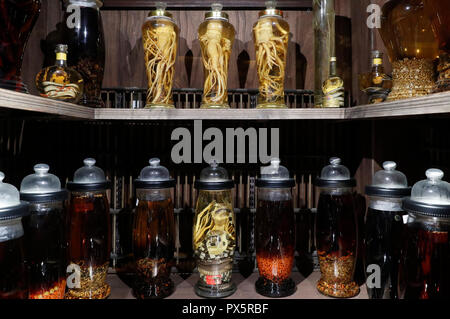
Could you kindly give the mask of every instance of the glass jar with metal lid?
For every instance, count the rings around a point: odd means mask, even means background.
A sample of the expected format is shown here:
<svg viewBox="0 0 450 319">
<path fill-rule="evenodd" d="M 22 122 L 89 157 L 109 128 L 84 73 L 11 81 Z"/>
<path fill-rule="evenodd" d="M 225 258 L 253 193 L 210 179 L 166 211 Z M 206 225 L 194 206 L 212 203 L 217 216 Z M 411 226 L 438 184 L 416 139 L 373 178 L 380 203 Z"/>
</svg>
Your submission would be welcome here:
<svg viewBox="0 0 450 319">
<path fill-rule="evenodd" d="M 179 29 L 174 21 L 171 13 L 165 10 L 167 5 L 162 2 L 156 2 L 156 10 L 150 12 L 142 28 L 142 36 L 148 83 L 147 101 L 146 108 L 173 108 L 174 104 L 172 96 L 173 79 L 175 70 L 175 63 L 177 55 Z"/>
<path fill-rule="evenodd" d="M 168 169 L 160 165 L 159 158 L 153 158 L 149 160 L 150 165 L 142 169 L 139 178 L 135 180 L 136 193 L 138 201 L 134 223 L 133 234 L 133 251 L 137 275 L 137 279 L 133 289 L 135 296 L 140 299 L 157 298 L 163 298 L 169 296 L 174 290 L 174 285 L 170 277 L 173 262 L 175 246 L 174 208 L 171 191 L 175 185 L 175 180 L 171 178 Z"/>
<path fill-rule="evenodd" d="M 27 176 L 23 179 L 20 188 L 20 198 L 30 203 L 30 216 L 24 217 L 23 221 L 27 234 L 25 242 L 27 251 L 26 262 L 29 278 L 29 299 L 63 299 L 66 285 L 67 249 L 66 218 L 66 201 L 68 197 L 68 191 L 61 188 L 60 180 L 55 175 L 48 173 L 50 167 L 45 164 L 36 164 L 34 168 L 35 173 Z"/>
<path fill-rule="evenodd" d="M 400 298 L 409 299 L 450 299 L 450 277 L 449 273 L 450 265 L 450 184 L 442 180 L 444 173 L 438 169 L 430 169 L 426 171 L 427 179 L 419 182 L 414 185 L 411 192 L 411 197 L 406 198 L 403 202 L 403 208 L 408 212 L 407 231 L 403 244 L 405 248 L 400 266 L 400 283 L 399 287 Z"/>
<path fill-rule="evenodd" d="M 28 299 L 28 289 L 27 274 L 25 264 L 24 229 L 22 222 L 22 218 L 29 215 L 29 204 L 20 200 L 20 195 L 18 190 L 12 185 L 3 182 L 5 174 L 0 171 L 0 299 Z"/>
<path fill-rule="evenodd" d="M 253 27 L 253 38 L 255 45 L 257 69 L 259 80 L 259 85 L 258 108 L 287 108 L 284 97 L 284 85 L 289 36 L 289 25 L 283 18 L 283 12 L 276 9 L 276 1 L 267 1 L 265 10 L 259 12 L 259 18 Z"/>
<path fill-rule="evenodd" d="M 214 159 L 208 168 L 202 169 L 199 180 L 195 180 L 195 188 L 199 190 L 195 210 L 194 224 L 193 231 L 193 247 L 200 278 L 195 287 L 195 291 L 199 296 L 213 298 L 220 298 L 229 296 L 235 292 L 236 288 L 235 284 L 231 280 L 232 275 L 233 259 L 236 242 L 235 219 L 232 196 L 232 190 L 234 187 L 234 182 L 229 178 L 226 170 L 218 165 Z"/>
<path fill-rule="evenodd" d="M 260 276 L 255 285 L 257 292 L 263 296 L 274 297 L 283 297 L 291 295 L 296 291 L 296 286 L 294 282 L 290 277 L 294 261 L 295 243 L 295 220 L 292 193 L 292 187 L 296 185 L 294 179 L 289 177 L 289 172 L 285 167 L 280 165 L 280 159 L 271 159 L 270 166 L 262 167 L 260 177 L 255 181 L 258 188 L 257 199 L 257 206 L 255 226 L 256 258 Z"/>
<path fill-rule="evenodd" d="M 198 34 L 201 47 L 204 70 L 204 88 L 201 108 L 229 108 L 228 99 L 227 82 L 229 62 L 235 37 L 235 30 L 232 24 L 229 23 L 228 14 L 222 11 L 223 6 L 219 3 L 215 3 L 211 5 L 212 11 L 206 13 L 204 22 L 199 25 Z"/>
<path fill-rule="evenodd" d="M 401 172 L 396 170 L 397 164 L 391 161 L 387 161 L 382 164 L 384 169 L 376 172 L 371 185 L 365 187 L 365 194 L 369 197 L 369 206 L 366 214 L 364 234 L 364 261 L 367 277 L 367 290 L 370 299 L 398 299 L 398 267 L 402 252 L 402 237 L 405 232 L 404 218 L 406 214 L 402 207 L 402 200 L 411 193 L 411 189 L 408 185 L 406 176 Z M 378 278 L 373 276 L 381 276 Z M 375 286 L 378 282 L 379 286 Z"/>
<path fill-rule="evenodd" d="M 110 286 L 105 282 L 109 265 L 111 244 L 110 209 L 106 191 L 110 186 L 110 182 L 106 180 L 105 174 L 101 168 L 95 166 L 95 159 L 88 158 L 84 160 L 84 166 L 75 171 L 73 181 L 66 184 L 70 194 L 68 213 L 69 225 L 68 253 L 69 257 L 69 265 L 67 269 L 67 286 L 66 299 L 103 299 L 108 297 L 110 293 Z"/>
<path fill-rule="evenodd" d="M 316 180 L 316 185 L 320 190 L 319 200 L 317 209 L 316 232 L 316 242 L 320 268 L 321 272 L 321 277 L 317 284 L 317 288 L 321 293 L 329 296 L 342 298 L 353 297 L 359 293 L 359 288 L 354 279 L 355 266 L 357 257 L 358 243 L 357 213 L 352 188 L 356 186 L 356 181 L 350 177 L 350 172 L 347 167 L 341 165 L 341 159 L 336 157 L 330 158 L 330 165 L 326 166 L 322 169 L 321 174 Z"/>
</svg>

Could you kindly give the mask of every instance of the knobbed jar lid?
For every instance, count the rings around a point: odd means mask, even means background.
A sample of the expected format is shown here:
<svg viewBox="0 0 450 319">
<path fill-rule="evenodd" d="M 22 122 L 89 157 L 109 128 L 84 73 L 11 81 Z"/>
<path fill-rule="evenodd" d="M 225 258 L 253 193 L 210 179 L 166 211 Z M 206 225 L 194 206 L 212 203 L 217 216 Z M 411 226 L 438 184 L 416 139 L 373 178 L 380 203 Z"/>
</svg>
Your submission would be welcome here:
<svg viewBox="0 0 450 319">
<path fill-rule="evenodd" d="M 264 188 L 289 188 L 295 186 L 295 182 L 293 178 L 290 178 L 288 169 L 285 167 L 280 165 L 280 158 L 272 158 L 269 166 L 261 167 L 260 172 L 260 177 L 256 181 L 256 186 Z"/>
<path fill-rule="evenodd" d="M 383 163 L 384 170 L 377 171 L 374 175 L 372 184 L 365 187 L 366 195 L 373 196 L 388 197 L 399 198 L 409 196 L 411 192 L 411 188 L 408 185 L 406 176 L 401 172 L 396 170 L 397 164 L 392 161 L 387 161 Z"/>
<path fill-rule="evenodd" d="M 211 9 L 212 11 L 207 12 L 205 15 L 205 20 L 218 19 L 228 21 L 229 17 L 228 14 L 222 11 L 223 5 L 220 3 L 214 3 L 211 5 Z"/>
<path fill-rule="evenodd" d="M 322 170 L 320 177 L 316 177 L 316 186 L 321 187 L 352 187 L 356 186 L 356 180 L 350 177 L 350 172 L 348 168 L 340 164 L 341 163 L 341 159 L 337 157 L 333 157 L 329 159 L 330 165 L 325 166 Z"/>
<path fill-rule="evenodd" d="M 280 10 L 276 9 L 277 2 L 275 1 L 265 1 L 266 9 L 259 12 L 259 16 L 260 18 L 270 16 L 283 17 L 283 12 Z"/>
<path fill-rule="evenodd" d="M 61 184 L 59 178 L 52 174 L 48 173 L 50 167 L 46 164 L 35 164 L 34 169 L 35 173 L 27 176 L 22 180 L 20 188 L 20 195 L 21 199 L 30 202 L 39 202 L 58 201 L 67 199 L 68 195 L 66 190 L 61 189 Z"/>
<path fill-rule="evenodd" d="M 155 4 L 156 10 L 150 11 L 148 15 L 147 20 L 149 19 L 156 18 L 165 18 L 171 20 L 173 23 L 173 16 L 170 12 L 166 11 L 167 5 L 165 2 L 156 2 Z"/>
<path fill-rule="evenodd" d="M 204 168 L 201 172 L 199 180 L 196 180 L 194 185 L 196 189 L 205 190 L 215 190 L 230 189 L 234 187 L 234 182 L 230 179 L 229 179 L 227 171 L 223 168 L 218 165 L 216 160 L 212 160 L 209 167 Z"/>
<path fill-rule="evenodd" d="M 166 167 L 160 165 L 160 158 L 151 158 L 149 161 L 150 165 L 142 169 L 139 176 L 135 181 L 135 187 L 142 189 L 150 189 L 169 188 L 175 186 L 175 180 L 170 177 L 170 173 Z"/>
<path fill-rule="evenodd" d="M 412 187 L 411 197 L 407 198 L 403 201 L 403 208 L 407 211 L 429 216 L 438 217 L 450 217 L 450 184 L 442 180 L 444 174 L 440 169 L 427 169 L 426 174 L 427 179 L 418 182 Z"/>
<path fill-rule="evenodd" d="M 111 183 L 105 179 L 105 175 L 102 169 L 95 166 L 96 160 L 92 158 L 86 158 L 83 162 L 84 166 L 78 169 L 74 174 L 74 178 L 73 182 L 67 182 L 67 188 L 72 191 L 93 191 L 106 189 L 111 187 Z"/>
<path fill-rule="evenodd" d="M 24 216 L 29 215 L 29 204 L 25 202 L 20 202 L 20 194 L 16 187 L 10 184 L 3 182 L 5 175 L 3 172 L 0 172 L 0 221 L 3 220 L 12 219 Z"/>
<path fill-rule="evenodd" d="M 103 1 L 99 0 L 64 0 L 64 6 L 67 7 L 67 6 L 72 4 L 75 5 L 87 7 L 100 8 L 103 6 Z"/>
</svg>

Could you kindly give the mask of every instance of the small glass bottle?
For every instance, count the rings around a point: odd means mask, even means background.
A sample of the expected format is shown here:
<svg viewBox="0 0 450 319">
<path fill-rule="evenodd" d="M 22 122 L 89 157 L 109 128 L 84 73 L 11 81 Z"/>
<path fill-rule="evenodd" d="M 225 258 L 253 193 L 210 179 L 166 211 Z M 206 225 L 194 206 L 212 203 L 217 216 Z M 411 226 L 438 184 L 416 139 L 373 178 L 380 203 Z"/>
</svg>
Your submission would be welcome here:
<svg viewBox="0 0 450 319">
<path fill-rule="evenodd" d="M 165 10 L 166 4 L 161 2 L 157 2 L 155 11 L 150 12 L 142 28 L 142 36 L 148 82 L 147 103 L 146 108 L 174 108 L 174 104 L 172 96 L 173 79 L 175 70 L 175 62 L 177 53 L 179 29 L 172 18 L 172 14 Z"/>
<path fill-rule="evenodd" d="M 368 95 L 370 104 L 380 103 L 385 101 L 392 87 L 392 78 L 384 73 L 383 60 L 383 53 L 377 50 L 372 52 L 372 67 L 371 72 L 361 74 L 359 77 L 360 90 L 364 92 Z"/>
<path fill-rule="evenodd" d="M 330 73 L 328 78 L 323 84 L 322 90 L 323 94 L 323 102 L 322 107 L 327 108 L 338 108 L 344 106 L 345 98 L 345 94 L 344 83 L 342 79 L 337 75 L 337 61 L 336 57 L 330 57 Z"/>
<path fill-rule="evenodd" d="M 28 299 L 28 286 L 27 273 L 25 263 L 24 230 L 22 223 L 22 218 L 29 215 L 29 207 L 28 203 L 20 201 L 20 195 L 18 190 L 13 186 L 3 182 L 5 176 L 3 172 L 0 172 L 0 299 Z"/>
<path fill-rule="evenodd" d="M 198 189 L 198 196 L 196 204 L 193 231 L 193 247 L 195 256 L 197 260 L 197 266 L 200 276 L 199 280 L 195 286 L 195 293 L 201 297 L 216 298 L 222 298 L 232 295 L 236 290 L 236 286 L 232 281 L 232 273 L 234 253 L 236 242 L 235 217 L 233 206 L 232 193 L 234 186 L 233 181 L 229 179 L 227 171 L 221 167 L 213 160 L 208 168 L 203 169 L 200 175 L 200 179 L 195 181 L 195 188 Z"/>
<path fill-rule="evenodd" d="M 83 92 L 83 80 L 80 74 L 72 68 L 67 67 L 67 63 L 68 45 L 58 44 L 55 49 L 56 57 L 56 62 L 54 66 L 48 67 L 41 70 L 36 77 L 36 86 L 39 91 L 41 96 L 73 103 L 78 103 L 82 96 Z"/>
<path fill-rule="evenodd" d="M 198 35 L 201 47 L 204 70 L 204 88 L 201 108 L 229 108 L 228 101 L 227 81 L 228 75 L 229 61 L 235 37 L 235 29 L 228 21 L 228 14 L 221 11 L 223 6 L 217 2 L 211 5 L 212 11 L 205 13 L 205 21 L 199 26 Z"/>
<path fill-rule="evenodd" d="M 144 167 L 135 183 L 138 204 L 136 211 L 133 230 L 133 252 L 137 274 L 136 282 L 133 286 L 134 295 L 139 299 L 166 298 L 174 292 L 174 283 L 170 278 L 171 268 L 174 264 L 175 236 L 174 208 L 171 191 L 175 185 L 175 180 L 171 178 L 168 169 L 161 166 L 159 158 L 153 158 L 149 160 L 150 166 Z"/>
<path fill-rule="evenodd" d="M 253 27 L 253 37 L 255 45 L 257 69 L 259 80 L 259 92 L 257 108 L 287 108 L 284 98 L 284 85 L 289 36 L 289 24 L 284 20 L 282 11 L 276 9 L 276 1 L 267 1 L 265 10 L 259 12 L 259 18 Z"/>
</svg>

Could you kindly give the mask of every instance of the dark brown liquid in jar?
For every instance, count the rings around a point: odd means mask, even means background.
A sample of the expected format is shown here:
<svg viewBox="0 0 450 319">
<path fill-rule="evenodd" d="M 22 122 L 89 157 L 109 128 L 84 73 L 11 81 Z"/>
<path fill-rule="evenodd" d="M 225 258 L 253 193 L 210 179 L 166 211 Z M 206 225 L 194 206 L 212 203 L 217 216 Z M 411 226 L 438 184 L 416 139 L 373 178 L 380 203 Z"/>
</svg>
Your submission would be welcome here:
<svg viewBox="0 0 450 319">
<path fill-rule="evenodd" d="M 24 237 L 22 237 L 10 240 L 0 242 L 0 299 L 27 299 L 28 297 L 27 276 L 24 261 Z"/>
</svg>

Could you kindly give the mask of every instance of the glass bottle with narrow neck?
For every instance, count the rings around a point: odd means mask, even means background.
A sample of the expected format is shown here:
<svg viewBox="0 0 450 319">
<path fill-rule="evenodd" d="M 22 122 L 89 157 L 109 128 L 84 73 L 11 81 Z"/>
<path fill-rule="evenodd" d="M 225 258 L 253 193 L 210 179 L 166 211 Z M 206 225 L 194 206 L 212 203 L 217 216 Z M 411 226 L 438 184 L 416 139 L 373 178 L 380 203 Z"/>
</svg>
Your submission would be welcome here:
<svg viewBox="0 0 450 319">
<path fill-rule="evenodd" d="M 344 97 L 345 93 L 344 88 L 344 83 L 342 79 L 337 76 L 337 61 L 336 57 L 330 57 L 330 70 L 328 79 L 324 82 L 322 88 L 324 96 L 323 99 L 323 107 L 344 107 Z"/>
</svg>

